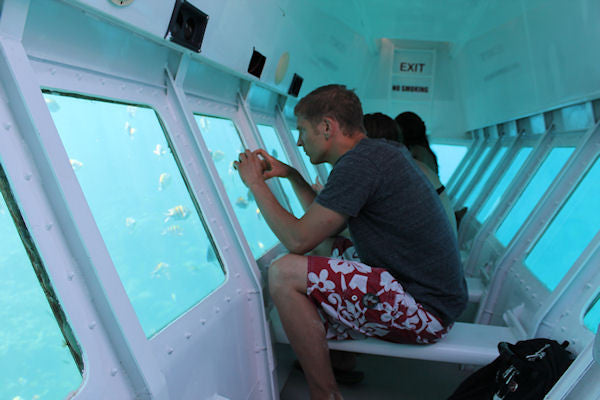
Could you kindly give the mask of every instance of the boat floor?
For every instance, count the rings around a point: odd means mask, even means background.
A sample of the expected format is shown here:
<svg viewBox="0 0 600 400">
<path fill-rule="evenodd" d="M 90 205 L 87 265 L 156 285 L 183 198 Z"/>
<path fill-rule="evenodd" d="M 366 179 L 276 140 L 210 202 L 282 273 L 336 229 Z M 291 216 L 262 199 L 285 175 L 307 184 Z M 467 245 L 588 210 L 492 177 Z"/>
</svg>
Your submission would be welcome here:
<svg viewBox="0 0 600 400">
<path fill-rule="evenodd" d="M 360 354 L 357 360 L 357 369 L 365 371 L 365 380 L 359 384 L 352 386 L 339 386 L 345 400 L 373 399 L 378 400 L 398 399 L 405 400 L 442 400 L 447 398 L 465 378 L 473 372 L 474 368 L 461 369 L 459 365 L 455 364 L 416 360 L 412 360 L 378 356 L 374 355 Z M 309 399 L 308 387 L 302 371 L 292 368 L 280 395 L 281 400 L 305 400 Z"/>
</svg>

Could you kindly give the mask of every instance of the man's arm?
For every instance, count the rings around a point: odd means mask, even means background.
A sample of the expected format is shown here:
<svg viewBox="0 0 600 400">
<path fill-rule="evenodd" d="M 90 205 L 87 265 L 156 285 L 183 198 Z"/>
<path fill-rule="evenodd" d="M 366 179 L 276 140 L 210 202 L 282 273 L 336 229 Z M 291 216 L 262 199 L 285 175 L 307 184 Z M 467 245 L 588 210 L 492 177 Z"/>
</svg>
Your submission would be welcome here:
<svg viewBox="0 0 600 400">
<path fill-rule="evenodd" d="M 245 153 L 240 154 L 240 161 L 235 161 L 234 165 L 238 170 L 242 179 L 252 192 L 264 219 L 283 245 L 292 253 L 303 254 L 311 250 L 324 240 L 340 231 L 345 225 L 347 217 L 313 202 L 303 217 L 298 219 L 288 212 L 281 206 L 264 181 L 264 165 L 257 155 L 247 150 Z"/>
<path fill-rule="evenodd" d="M 264 179 L 268 179 L 272 177 L 276 177 L 287 178 L 291 183 L 292 187 L 302 206 L 305 212 L 307 211 L 313 202 L 316 196 L 315 192 L 296 169 L 276 159 L 270 155 L 263 149 L 258 149 L 253 152 L 253 154 L 260 155 L 267 163 L 267 170 L 263 171 L 263 175 Z"/>
</svg>

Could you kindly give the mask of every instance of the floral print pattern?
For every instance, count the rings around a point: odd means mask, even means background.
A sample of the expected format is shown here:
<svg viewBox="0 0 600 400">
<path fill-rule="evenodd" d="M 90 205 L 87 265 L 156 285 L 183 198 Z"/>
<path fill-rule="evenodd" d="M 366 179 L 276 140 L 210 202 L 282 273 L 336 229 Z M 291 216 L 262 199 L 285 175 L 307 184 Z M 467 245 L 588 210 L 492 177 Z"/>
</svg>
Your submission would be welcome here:
<svg viewBox="0 0 600 400">
<path fill-rule="evenodd" d="M 393 342 L 424 344 L 433 343 L 445 336 L 452 325 L 444 327 L 441 321 L 417 302 L 387 270 L 382 268 L 373 268 L 360 262 L 356 258 L 352 242 L 347 239 L 335 241 L 332 256 L 355 255 L 350 259 L 344 259 L 309 256 L 307 283 L 307 294 L 318 306 L 325 323 L 327 339 L 343 340 L 364 338 L 370 336 Z"/>
</svg>

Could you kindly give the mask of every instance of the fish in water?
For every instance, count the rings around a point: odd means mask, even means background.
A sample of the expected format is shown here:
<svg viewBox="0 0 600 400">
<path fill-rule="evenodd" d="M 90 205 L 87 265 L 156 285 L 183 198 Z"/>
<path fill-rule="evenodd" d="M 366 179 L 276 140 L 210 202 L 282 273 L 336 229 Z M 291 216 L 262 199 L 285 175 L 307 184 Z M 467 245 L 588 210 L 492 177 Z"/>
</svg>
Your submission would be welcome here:
<svg viewBox="0 0 600 400">
<path fill-rule="evenodd" d="M 133 136 L 136 131 L 136 130 L 129 122 L 125 122 L 124 128 L 127 133 L 131 136 Z"/>
<path fill-rule="evenodd" d="M 164 231 L 160 234 L 163 235 L 170 234 L 178 236 L 182 236 L 183 234 L 183 229 L 178 225 L 172 225 L 163 230 Z"/>
<path fill-rule="evenodd" d="M 166 214 L 165 212 L 166 217 L 164 220 L 164 222 L 170 221 L 168 220 L 172 218 L 176 220 L 184 220 L 188 218 L 190 214 L 189 210 L 185 207 L 181 205 L 179 205 L 169 209 Z"/>
<path fill-rule="evenodd" d="M 60 110 L 60 107 L 57 101 L 53 99 L 46 97 L 45 98 L 45 102 L 50 112 L 56 112 Z"/>
<path fill-rule="evenodd" d="M 211 152 L 212 157 L 215 162 L 218 162 L 224 159 L 225 155 L 226 154 L 222 151 L 218 150 Z"/>
<path fill-rule="evenodd" d="M 165 154 L 166 154 L 166 150 L 159 144 L 158 143 L 153 151 L 153 153 L 160 157 L 161 156 Z"/>
<path fill-rule="evenodd" d="M 127 105 L 126 110 L 130 117 L 135 117 L 137 110 L 137 108 L 133 106 L 128 106 Z"/>
<path fill-rule="evenodd" d="M 171 181 L 171 177 L 168 173 L 164 172 L 159 177 L 159 181 L 158 190 L 161 191 L 167 187 L 170 183 Z"/>
<path fill-rule="evenodd" d="M 210 263 L 216 261 L 216 254 L 212 246 L 212 245 L 209 244 L 207 248 L 206 255 L 206 261 Z"/>
<path fill-rule="evenodd" d="M 70 163 L 74 171 L 76 171 L 82 167 L 83 165 L 83 163 L 75 159 L 70 159 Z"/>
<path fill-rule="evenodd" d="M 261 212 L 259 208 L 256 208 L 256 214 L 258 219 L 260 220 L 261 218 Z"/>
<path fill-rule="evenodd" d="M 130 217 L 127 217 L 125 220 L 125 226 L 132 229 L 134 228 L 137 222 L 134 218 Z"/>
<path fill-rule="evenodd" d="M 152 278 L 156 277 L 160 277 L 164 275 L 168 279 L 170 279 L 170 275 L 168 270 L 169 268 L 169 264 L 163 262 L 159 262 L 155 267 L 151 273 Z"/>
<path fill-rule="evenodd" d="M 235 205 L 238 206 L 240 208 L 245 209 L 247 208 L 249 203 L 248 202 L 244 197 L 241 196 L 236 200 Z"/>
<path fill-rule="evenodd" d="M 264 249 L 264 245 L 263 243 L 259 241 L 257 244 L 258 244 L 259 249 L 262 249 L 260 250 Z"/>
<path fill-rule="evenodd" d="M 199 123 L 201 130 L 205 130 L 207 127 L 207 122 L 205 118 L 204 117 L 200 117 L 199 119 Z"/>
</svg>

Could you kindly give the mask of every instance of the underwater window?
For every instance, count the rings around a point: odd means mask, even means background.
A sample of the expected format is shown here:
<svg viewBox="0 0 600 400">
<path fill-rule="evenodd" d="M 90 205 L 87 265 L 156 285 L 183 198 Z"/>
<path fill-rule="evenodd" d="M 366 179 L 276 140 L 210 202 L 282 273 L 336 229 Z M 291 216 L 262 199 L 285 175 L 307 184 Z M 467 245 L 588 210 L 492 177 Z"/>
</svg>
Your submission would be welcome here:
<svg viewBox="0 0 600 400">
<path fill-rule="evenodd" d="M 479 194 L 492 173 L 506 152 L 508 147 L 501 147 L 496 153 L 491 161 L 486 168 L 481 178 L 473 189 L 468 196 L 464 204 L 465 207 L 470 207 L 476 199 Z"/>
<path fill-rule="evenodd" d="M 476 216 L 477 220 L 481 222 L 486 220 L 495 209 L 509 185 L 517 174 L 531 152 L 533 147 L 525 147 L 520 149 L 512 161 L 508 169 L 504 173 L 490 195 L 486 200 L 484 204 L 480 209 Z"/>
<path fill-rule="evenodd" d="M 520 195 L 508 214 L 503 221 L 497 230 L 496 235 L 499 241 L 505 246 L 507 246 L 535 206 L 562 168 L 570 156 L 574 149 L 573 147 L 562 147 L 560 148 L 553 148 Z"/>
<path fill-rule="evenodd" d="M 482 163 L 487 156 L 492 147 L 490 146 L 486 146 L 481 155 L 477 160 L 475 164 L 467 176 L 463 181 L 463 183 L 460 188 L 458 192 L 454 197 L 458 200 L 469 185 L 474 176 L 480 167 Z"/>
<path fill-rule="evenodd" d="M 583 319 L 585 326 L 593 332 L 596 333 L 598 329 L 600 322 L 600 296 L 599 294 L 586 312 Z"/>
<path fill-rule="evenodd" d="M 284 150 L 276 131 L 272 126 L 258 124 L 257 126 L 267 151 L 270 155 L 286 164 L 290 165 L 289 158 Z M 288 179 L 274 178 L 280 182 L 284 193 L 291 208 L 292 213 L 298 218 L 301 218 L 304 214 L 304 210 L 298 198 L 295 193 L 291 184 Z"/>
<path fill-rule="evenodd" d="M 600 229 L 600 185 L 600 163 L 597 159 L 593 166 L 586 174 L 583 180 L 570 195 L 567 201 L 552 221 L 525 260 L 525 265 L 549 290 L 553 291 L 588 244 Z"/>
<path fill-rule="evenodd" d="M 464 157 L 468 150 L 468 146 L 458 145 L 452 145 L 432 144 L 431 148 L 436 155 L 438 161 L 439 171 L 439 178 L 442 184 L 446 184 Z"/>
<path fill-rule="evenodd" d="M 150 337 L 193 306 L 224 282 L 225 274 L 194 199 L 189 190 L 157 114 L 150 108 L 66 95 L 45 94 L 45 98 L 77 178 L 121 280 L 146 335 Z"/>
<path fill-rule="evenodd" d="M 195 119 L 204 140 L 211 154 L 213 161 L 233 208 L 252 253 L 257 259 L 276 244 L 278 240 L 264 220 L 250 190 L 245 186 L 238 173 L 233 167 L 233 162 L 238 159 L 240 153 L 244 151 L 245 147 L 233 122 L 227 119 L 202 115 L 195 115 Z"/>
<path fill-rule="evenodd" d="M 39 257 L 32 241 L 24 238 L 22 241 L 6 201 L 10 201 L 12 195 L 6 190 L 8 186 L 0 166 L 2 194 L 0 198 L 0 271 L 2 278 L 0 282 L 0 350 L 0 399 L 56 399 L 68 397 L 69 393 L 78 389 L 82 382 L 82 376 L 61 331 L 34 269 L 33 260 Z M 26 228 L 22 218 L 18 212 L 19 224 L 26 233 Z M 54 298 L 55 312 L 60 311 L 60 303 Z M 64 328 L 69 329 L 65 317 L 62 323 Z M 24 245 L 26 239 L 29 250 L 29 257 Z M 83 368 L 83 361 L 79 357 L 80 367 Z M 41 261 L 36 264 L 43 270 Z M 42 280 L 49 282 L 46 274 Z M 75 351 L 81 356 L 79 347 Z M 69 344 L 75 344 L 70 339 Z"/>
<path fill-rule="evenodd" d="M 309 184 L 313 184 L 316 183 L 317 177 L 317 172 L 315 167 L 310 161 L 310 159 L 302 149 L 298 147 L 298 152 L 301 158 L 305 165 L 310 177 L 311 182 L 310 180 Z M 291 130 L 292 136 L 292 140 L 297 143 L 299 132 L 296 128 Z"/>
</svg>

